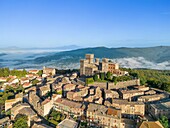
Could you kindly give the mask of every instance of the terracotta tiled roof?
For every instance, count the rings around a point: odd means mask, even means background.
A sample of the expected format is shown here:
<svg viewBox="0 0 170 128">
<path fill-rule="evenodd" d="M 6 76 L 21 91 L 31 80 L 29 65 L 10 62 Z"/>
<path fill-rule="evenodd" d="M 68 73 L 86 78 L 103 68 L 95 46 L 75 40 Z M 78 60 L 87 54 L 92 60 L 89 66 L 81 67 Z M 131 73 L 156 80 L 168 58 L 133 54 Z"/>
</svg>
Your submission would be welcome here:
<svg viewBox="0 0 170 128">
<path fill-rule="evenodd" d="M 113 108 L 108 108 L 107 113 L 107 115 L 119 116 L 120 112 L 120 110 L 112 109 Z"/>
<path fill-rule="evenodd" d="M 163 127 L 159 121 L 147 121 L 149 122 L 145 121 L 144 121 L 139 128 L 163 128 Z"/>
<path fill-rule="evenodd" d="M 50 102 L 50 99 L 46 99 L 40 104 L 44 105 Z"/>
<path fill-rule="evenodd" d="M 75 87 L 77 85 L 71 84 L 67 84 L 63 87 L 66 89 L 67 88 Z"/>
<path fill-rule="evenodd" d="M 5 77 L 0 77 L 0 80 L 5 81 L 6 81 L 7 78 Z"/>
<path fill-rule="evenodd" d="M 24 83 L 23 86 L 23 87 L 27 87 L 31 85 L 31 84 L 27 82 L 28 83 Z"/>
<path fill-rule="evenodd" d="M 67 100 L 62 98 L 59 98 L 54 102 L 62 104 L 71 108 L 82 108 L 84 106 L 80 103 L 79 103 L 72 101 Z"/>
<path fill-rule="evenodd" d="M 29 70 L 28 72 L 32 73 L 36 73 L 40 71 L 38 70 Z"/>
</svg>

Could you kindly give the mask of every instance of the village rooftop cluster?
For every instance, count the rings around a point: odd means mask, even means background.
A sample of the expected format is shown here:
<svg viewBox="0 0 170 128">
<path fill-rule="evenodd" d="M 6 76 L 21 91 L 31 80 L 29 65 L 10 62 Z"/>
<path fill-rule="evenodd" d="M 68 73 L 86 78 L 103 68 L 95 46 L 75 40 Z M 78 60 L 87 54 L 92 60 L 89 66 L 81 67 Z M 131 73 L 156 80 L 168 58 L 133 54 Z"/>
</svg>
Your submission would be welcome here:
<svg viewBox="0 0 170 128">
<path fill-rule="evenodd" d="M 94 54 L 87 54 L 83 60 L 80 60 L 80 72 L 74 72 L 63 74 L 59 74 L 56 69 L 52 68 L 43 67 L 41 75 L 38 75 L 39 70 L 29 70 L 25 77 L 18 78 L 17 76 L 0 77 L 1 86 L 0 90 L 5 91 L 6 87 L 9 86 L 15 88 L 20 85 L 25 89 L 21 92 L 15 95 L 15 97 L 5 100 L 5 104 L 0 106 L 0 110 L 6 112 L 10 111 L 10 115 L 4 116 L 0 119 L 0 127 L 12 127 L 16 116 L 19 114 L 25 114 L 28 118 L 28 126 L 34 128 L 50 128 L 54 127 L 59 128 L 83 128 L 87 127 L 104 128 L 146 128 L 147 125 L 151 128 L 164 128 L 158 120 L 163 115 L 170 118 L 170 93 L 143 85 L 140 85 L 140 79 L 134 79 L 118 82 L 102 82 L 98 81 L 87 84 L 86 80 L 95 75 L 99 78 L 101 73 L 105 74 L 109 72 L 115 77 L 124 76 L 129 75 L 128 72 L 121 70 L 118 63 L 114 63 L 105 58 L 100 61 L 98 58 L 94 59 Z M 46 118 L 52 110 L 59 112 L 67 116 L 57 125 L 48 122 Z"/>
</svg>

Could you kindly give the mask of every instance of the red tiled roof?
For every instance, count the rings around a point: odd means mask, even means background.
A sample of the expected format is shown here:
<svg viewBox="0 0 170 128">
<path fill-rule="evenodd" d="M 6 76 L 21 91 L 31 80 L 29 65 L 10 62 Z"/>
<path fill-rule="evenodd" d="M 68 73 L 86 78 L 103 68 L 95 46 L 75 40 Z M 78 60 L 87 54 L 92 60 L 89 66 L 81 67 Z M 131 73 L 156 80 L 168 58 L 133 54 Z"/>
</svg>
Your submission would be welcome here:
<svg viewBox="0 0 170 128">
<path fill-rule="evenodd" d="M 50 103 L 50 99 L 45 99 L 42 103 L 42 105 L 44 105 L 48 103 L 49 101 Z"/>
<path fill-rule="evenodd" d="M 23 86 L 30 86 L 30 83 L 24 83 Z"/>
<path fill-rule="evenodd" d="M 111 115 L 115 116 L 119 114 L 119 110 L 114 109 L 110 108 L 108 108 L 107 113 L 107 115 Z"/>
</svg>

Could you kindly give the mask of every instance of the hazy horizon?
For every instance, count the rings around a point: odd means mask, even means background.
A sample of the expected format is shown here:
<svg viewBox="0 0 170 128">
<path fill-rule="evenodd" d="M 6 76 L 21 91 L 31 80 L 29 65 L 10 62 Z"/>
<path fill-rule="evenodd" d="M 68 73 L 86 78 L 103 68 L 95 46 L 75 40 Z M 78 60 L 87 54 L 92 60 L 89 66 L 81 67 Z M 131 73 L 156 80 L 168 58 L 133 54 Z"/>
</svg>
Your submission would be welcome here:
<svg viewBox="0 0 170 128">
<path fill-rule="evenodd" d="M 84 46 L 72 45 L 62 45 L 64 46 L 54 47 L 22 47 L 12 46 L 4 47 L 0 47 L 0 51 L 2 49 L 8 49 L 9 47 L 9 51 L 11 49 L 17 49 L 15 50 L 22 49 L 20 50 L 25 49 L 29 49 L 27 50 L 31 49 L 29 50 L 36 49 L 34 50 L 39 49 L 58 49 L 66 47 L 66 50 L 69 50 L 68 47 L 71 46 L 75 46 L 75 49 L 90 48 L 102 47 L 111 48 L 142 48 L 157 47 L 170 47 L 170 45 L 159 45 L 145 46 L 116 46 L 118 47 L 114 46 L 116 47 L 109 46 L 111 47 L 107 46 L 101 45 L 96 46 L 98 45 L 94 46 L 90 46 L 84 47 L 86 46 L 82 47 Z M 71 50 L 73 49 L 70 49 L 70 51 Z"/>
<path fill-rule="evenodd" d="M 71 51 L 76 49 L 10 49 L 6 48 L 8 49 L 0 49 L 0 68 L 4 67 L 8 67 L 11 69 L 40 69 L 44 66 L 52 67 L 60 69 L 69 69 L 78 68 L 79 66 L 79 59 L 81 59 L 82 58 L 77 58 L 75 63 L 74 56 L 74 51 L 73 54 L 68 54 L 71 53 L 67 51 Z M 144 68 L 155 69 L 166 70 L 170 70 L 170 62 L 168 59 L 169 52 L 167 52 L 170 47 L 170 46 L 168 47 L 163 47 L 165 48 L 160 47 L 156 49 L 160 49 L 160 53 L 163 54 L 162 58 L 167 57 L 167 59 L 158 62 L 154 61 L 153 57 L 152 56 L 149 60 L 146 56 L 144 57 L 141 51 L 142 50 L 136 49 L 135 50 L 135 51 L 139 50 L 137 57 L 136 54 L 134 56 L 129 54 L 121 57 L 108 57 L 115 62 L 119 63 L 121 67 L 132 68 Z M 84 51 L 84 54 L 88 53 L 83 50 L 78 50 L 77 55 L 80 56 L 81 52 L 83 52 Z M 65 53 L 61 56 L 57 56 L 57 54 L 62 53 L 64 52 Z M 130 53 L 134 51 L 133 48 L 132 49 L 128 49 Z M 120 52 L 121 53 L 127 52 L 127 49 L 121 49 L 125 51 Z M 156 48 L 149 48 L 152 52 L 154 51 L 150 49 L 154 49 Z M 106 56 L 107 52 L 105 55 L 103 52 L 103 57 Z M 155 56 L 158 57 L 157 60 L 161 56 Z M 97 55 L 97 54 L 94 50 L 95 55 Z M 165 54 L 161 53 L 165 51 Z M 88 50 L 86 51 L 90 51 L 92 50 Z M 116 49 L 117 50 L 120 48 Z M 119 51 L 118 54 L 119 55 Z"/>
</svg>

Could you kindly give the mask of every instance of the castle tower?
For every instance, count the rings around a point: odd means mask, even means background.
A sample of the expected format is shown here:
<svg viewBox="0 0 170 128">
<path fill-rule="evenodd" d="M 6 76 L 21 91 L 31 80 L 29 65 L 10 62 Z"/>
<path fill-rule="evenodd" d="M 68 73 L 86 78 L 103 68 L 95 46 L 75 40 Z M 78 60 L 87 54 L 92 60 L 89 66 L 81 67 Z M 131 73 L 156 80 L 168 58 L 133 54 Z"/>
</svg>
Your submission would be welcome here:
<svg viewBox="0 0 170 128">
<path fill-rule="evenodd" d="M 115 63 L 115 69 L 119 70 L 117 69 L 119 69 L 119 64 L 117 63 Z"/>
<path fill-rule="evenodd" d="M 94 60 L 94 54 L 86 54 L 85 58 L 86 56 L 86 60 L 88 60 L 89 64 L 92 64 Z"/>
<path fill-rule="evenodd" d="M 103 58 L 102 61 L 102 72 L 106 72 L 104 73 L 108 72 L 108 59 L 107 58 Z"/>
<path fill-rule="evenodd" d="M 104 58 L 103 57 L 102 62 L 107 63 L 108 63 L 108 58 Z"/>
<path fill-rule="evenodd" d="M 87 60 L 82 59 L 81 61 L 80 59 L 80 75 L 84 75 L 85 73 L 85 67 L 88 65 L 89 61 Z"/>
<path fill-rule="evenodd" d="M 95 64 L 98 65 L 99 65 L 99 58 L 95 58 Z"/>
</svg>

